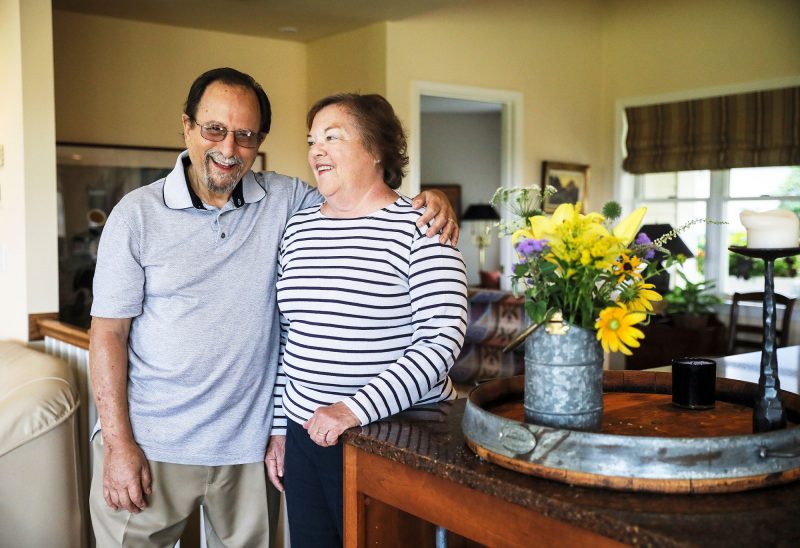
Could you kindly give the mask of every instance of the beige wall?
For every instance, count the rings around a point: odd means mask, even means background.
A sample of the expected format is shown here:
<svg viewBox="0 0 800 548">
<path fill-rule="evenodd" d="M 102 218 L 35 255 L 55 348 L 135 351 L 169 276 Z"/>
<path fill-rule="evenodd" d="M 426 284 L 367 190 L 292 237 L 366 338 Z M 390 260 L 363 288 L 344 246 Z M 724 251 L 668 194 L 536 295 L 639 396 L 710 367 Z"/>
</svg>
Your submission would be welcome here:
<svg viewBox="0 0 800 548">
<path fill-rule="evenodd" d="M 800 2 L 792 0 L 664 0 L 657 2 L 643 2 L 636 0 L 612 0 L 608 2 L 604 29 L 603 74 L 608 96 L 614 98 L 649 95 L 765 80 L 800 74 Z"/>
<path fill-rule="evenodd" d="M 522 92 L 524 106 L 522 159 L 523 165 L 523 185 L 539 184 L 542 160 L 567 161 L 596 165 L 603 154 L 595 119 L 602 103 L 597 87 L 600 81 L 599 53 L 601 46 L 601 2 L 590 0 L 563 2 L 547 0 L 535 2 L 476 2 L 389 24 L 388 57 L 387 69 L 389 98 L 405 123 L 409 121 L 411 81 L 418 80 Z M 602 179 L 605 175 L 601 168 L 592 171 Z"/>
<path fill-rule="evenodd" d="M 4 150 L 4 165 L 0 167 L 0 329 L 0 339 L 28 340 L 28 314 L 54 312 L 58 310 L 57 275 L 55 150 L 51 9 L 49 0 L 0 0 L 0 94 L 0 143 Z"/>
<path fill-rule="evenodd" d="M 250 74 L 267 90 L 273 109 L 272 129 L 262 149 L 267 152 L 268 169 L 294 175 L 306 175 L 304 114 L 306 110 L 306 46 L 298 43 L 55 11 L 53 28 L 55 48 L 56 84 L 56 126 L 57 140 L 147 146 L 182 147 L 180 116 L 189 86 L 196 77 L 206 70 L 229 65 Z"/>
<path fill-rule="evenodd" d="M 27 329 L 26 288 L 27 288 L 25 263 L 26 257 L 25 220 L 25 191 L 24 180 L 22 88 L 21 76 L 22 72 L 20 7 L 19 0 L 0 0 L 0 79 L 2 83 L 0 90 L 0 143 L 4 148 L 4 164 L 0 169 L 0 301 L 2 308 L 0 315 L 0 339 L 11 338 L 28 340 L 22 331 Z"/>
<path fill-rule="evenodd" d="M 307 101 L 309 106 L 322 97 L 339 92 L 375 93 L 386 94 L 386 23 L 379 23 L 353 31 L 314 41 L 308 44 L 308 94 Z"/>
</svg>

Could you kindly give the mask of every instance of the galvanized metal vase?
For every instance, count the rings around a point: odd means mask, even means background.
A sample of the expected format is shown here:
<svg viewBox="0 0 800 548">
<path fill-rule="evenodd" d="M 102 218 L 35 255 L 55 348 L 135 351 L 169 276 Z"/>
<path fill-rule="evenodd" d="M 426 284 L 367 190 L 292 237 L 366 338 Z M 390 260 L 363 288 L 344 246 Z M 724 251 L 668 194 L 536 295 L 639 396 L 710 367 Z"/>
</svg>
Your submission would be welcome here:
<svg viewBox="0 0 800 548">
<path fill-rule="evenodd" d="M 602 423 L 603 409 L 603 352 L 600 343 L 596 338 L 596 332 L 558 321 L 550 323 L 536 330 L 526 339 L 525 356 L 525 380 L 524 403 L 526 422 L 557 428 L 586 431 L 599 431 Z"/>
</svg>

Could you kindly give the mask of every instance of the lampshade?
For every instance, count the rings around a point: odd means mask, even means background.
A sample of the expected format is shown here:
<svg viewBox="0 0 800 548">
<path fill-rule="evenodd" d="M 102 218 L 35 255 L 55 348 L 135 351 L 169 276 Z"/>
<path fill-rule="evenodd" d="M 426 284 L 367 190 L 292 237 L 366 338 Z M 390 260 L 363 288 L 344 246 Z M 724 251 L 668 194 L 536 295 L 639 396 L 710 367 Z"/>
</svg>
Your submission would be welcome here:
<svg viewBox="0 0 800 548">
<path fill-rule="evenodd" d="M 461 219 L 463 221 L 492 220 L 498 220 L 501 218 L 490 204 L 473 204 L 468 206 Z"/>
<path fill-rule="evenodd" d="M 695 256 L 678 235 L 665 243 L 662 247 L 668 250 L 673 255 L 683 254 L 688 259 Z M 668 224 L 648 224 L 641 227 L 639 232 L 646 234 L 652 242 L 653 241 L 673 230 L 672 226 Z M 657 252 L 657 259 L 662 259 L 661 254 Z"/>
</svg>

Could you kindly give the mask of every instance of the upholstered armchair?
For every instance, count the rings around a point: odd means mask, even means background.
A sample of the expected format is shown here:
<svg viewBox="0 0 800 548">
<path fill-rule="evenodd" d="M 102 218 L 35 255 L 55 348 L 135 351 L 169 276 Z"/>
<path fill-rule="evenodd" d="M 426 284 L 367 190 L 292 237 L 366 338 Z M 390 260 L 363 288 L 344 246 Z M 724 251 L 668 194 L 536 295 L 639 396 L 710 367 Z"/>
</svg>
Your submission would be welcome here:
<svg viewBox="0 0 800 548">
<path fill-rule="evenodd" d="M 60 359 L 31 349 L 18 342 L 0 341 L 0 477 L 2 481 L 2 495 L 0 499 L 0 546 L 29 547 L 79 547 L 87 545 L 84 530 L 77 434 L 78 393 L 68 366 Z"/>
</svg>

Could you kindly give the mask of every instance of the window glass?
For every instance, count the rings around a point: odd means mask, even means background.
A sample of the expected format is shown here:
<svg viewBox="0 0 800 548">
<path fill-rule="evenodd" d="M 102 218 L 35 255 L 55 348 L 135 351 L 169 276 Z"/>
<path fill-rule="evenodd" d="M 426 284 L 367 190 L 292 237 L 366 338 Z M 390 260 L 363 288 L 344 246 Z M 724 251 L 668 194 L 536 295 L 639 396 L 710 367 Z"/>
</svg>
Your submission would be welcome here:
<svg viewBox="0 0 800 548">
<path fill-rule="evenodd" d="M 688 172 L 656 173 L 643 175 L 643 181 L 642 198 L 647 199 L 708 198 L 710 193 L 710 171 L 690 171 Z"/>
<path fill-rule="evenodd" d="M 677 172 L 678 190 L 677 197 L 682 198 L 700 198 L 707 199 L 710 195 L 710 171 L 689 171 L 687 172 Z"/>
<path fill-rule="evenodd" d="M 767 168 L 742 168 L 730 170 L 730 198 L 777 196 L 791 195 L 800 197 L 800 167 L 769 167 Z"/>
<path fill-rule="evenodd" d="M 647 174 L 643 176 L 642 197 L 646 199 L 657 199 L 674 198 L 677 193 L 677 178 L 676 173 L 656 173 L 652 174 Z"/>
<path fill-rule="evenodd" d="M 745 258 L 727 251 L 729 245 L 746 245 L 746 232 L 739 219 L 740 212 L 746 209 L 763 211 L 780 208 L 793 211 L 800 216 L 800 167 L 787 167 L 734 169 L 727 171 L 700 171 L 648 174 L 636 177 L 635 204 L 648 206 L 647 223 L 667 223 L 677 228 L 694 219 L 718 219 L 726 224 L 698 223 L 680 232 L 680 237 L 695 256 L 684 265 L 683 270 L 692 279 L 699 280 L 705 276 L 718 280 L 717 290 L 729 295 L 735 292 L 764 291 L 763 261 Z M 775 261 L 775 288 L 777 292 L 792 297 L 800 297 L 800 256 Z M 706 265 L 706 241 L 719 241 L 723 247 L 722 251 Z"/>
</svg>

